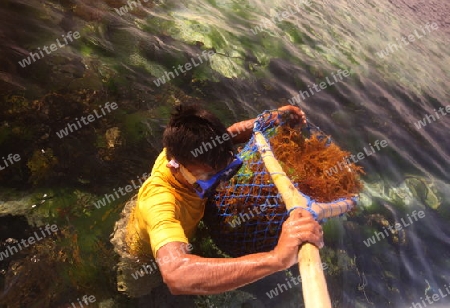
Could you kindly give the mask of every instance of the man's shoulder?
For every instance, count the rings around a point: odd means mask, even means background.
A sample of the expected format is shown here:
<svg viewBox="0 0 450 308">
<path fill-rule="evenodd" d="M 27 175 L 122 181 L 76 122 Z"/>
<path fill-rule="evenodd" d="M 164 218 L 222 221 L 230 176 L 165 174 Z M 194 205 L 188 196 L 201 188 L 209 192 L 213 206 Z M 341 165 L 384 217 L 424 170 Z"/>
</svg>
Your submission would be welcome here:
<svg viewBox="0 0 450 308">
<path fill-rule="evenodd" d="M 166 155 L 166 150 L 164 147 L 163 149 L 156 159 L 152 168 L 151 174 L 154 175 L 155 173 L 162 172 L 166 171 L 167 167 L 166 166 L 168 162 Z"/>
<path fill-rule="evenodd" d="M 144 184 L 138 196 L 138 203 L 160 204 L 163 203 L 171 203 L 175 204 L 176 198 L 170 185 L 166 183 L 160 183 L 160 181 L 150 180 Z"/>
</svg>

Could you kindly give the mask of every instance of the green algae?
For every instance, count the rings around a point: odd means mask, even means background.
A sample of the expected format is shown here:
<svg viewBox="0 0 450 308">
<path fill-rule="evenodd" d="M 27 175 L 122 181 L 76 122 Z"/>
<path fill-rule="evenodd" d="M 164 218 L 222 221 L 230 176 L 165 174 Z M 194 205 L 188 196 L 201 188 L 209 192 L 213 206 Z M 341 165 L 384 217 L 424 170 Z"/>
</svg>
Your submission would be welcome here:
<svg viewBox="0 0 450 308">
<path fill-rule="evenodd" d="M 44 182 L 54 175 L 52 171 L 53 171 L 54 167 L 58 165 L 59 161 L 54 155 L 53 150 L 49 148 L 45 150 L 35 150 L 32 155 L 29 159 L 27 163 L 28 168 L 30 169 L 31 173 L 30 181 L 35 185 L 40 184 Z"/>
<path fill-rule="evenodd" d="M 150 131 L 146 124 L 150 113 L 144 112 L 136 112 L 136 113 L 124 115 L 121 120 L 123 124 L 122 129 L 123 127 L 124 140 L 132 144 L 144 141 L 147 135 L 147 132 Z M 162 109 L 164 107 L 159 107 Z"/>
</svg>

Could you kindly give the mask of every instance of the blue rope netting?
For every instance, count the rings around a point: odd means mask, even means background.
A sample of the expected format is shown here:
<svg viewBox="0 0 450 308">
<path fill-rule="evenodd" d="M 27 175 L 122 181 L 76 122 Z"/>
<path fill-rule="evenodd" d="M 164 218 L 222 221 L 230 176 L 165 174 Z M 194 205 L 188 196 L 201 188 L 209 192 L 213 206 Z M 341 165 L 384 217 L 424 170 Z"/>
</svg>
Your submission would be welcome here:
<svg viewBox="0 0 450 308">
<path fill-rule="evenodd" d="M 288 218 L 289 214 L 286 210 L 285 205 L 262 160 L 253 136 L 238 155 L 244 163 L 238 172 L 227 185 L 219 190 L 213 197 L 209 199 L 206 208 L 204 221 L 210 230 L 211 237 L 219 249 L 230 256 L 235 257 L 258 252 L 270 251 L 276 246 L 281 230 L 282 223 Z M 260 131 L 268 141 L 275 135 L 277 126 L 288 125 L 288 114 L 272 111 L 264 111 L 255 122 L 254 131 Z M 313 133 L 319 133 L 319 138 L 328 138 L 327 144 L 331 144 L 331 138 L 327 136 L 317 127 L 308 121 L 308 123 L 302 132 L 306 139 Z M 299 188 L 295 182 L 294 186 Z"/>
</svg>

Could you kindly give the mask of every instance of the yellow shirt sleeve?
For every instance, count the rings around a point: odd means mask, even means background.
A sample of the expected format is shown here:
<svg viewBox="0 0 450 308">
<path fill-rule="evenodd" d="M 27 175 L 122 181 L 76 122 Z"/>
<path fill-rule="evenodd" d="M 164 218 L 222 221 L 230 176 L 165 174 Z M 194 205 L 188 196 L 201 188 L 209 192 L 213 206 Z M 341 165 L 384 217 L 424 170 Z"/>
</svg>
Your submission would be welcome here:
<svg viewBox="0 0 450 308">
<path fill-rule="evenodd" d="M 188 243 L 188 239 L 185 233 L 180 220 L 180 211 L 173 194 L 167 188 L 161 187 L 152 187 L 148 198 L 139 200 L 139 211 L 143 214 L 139 216 L 145 220 L 144 224 L 149 236 L 150 243 L 153 256 L 156 257 L 156 252 L 164 245 L 171 242 L 179 242 Z"/>
<path fill-rule="evenodd" d="M 176 180 L 167 166 L 167 160 L 164 149 L 156 160 L 152 170 L 151 175 L 140 188 L 136 205 L 132 212 L 127 226 L 128 228 L 127 233 L 128 235 L 127 242 L 133 255 L 144 255 L 151 251 L 154 257 L 156 257 L 156 253 L 160 248 L 168 243 L 176 241 L 188 244 L 188 240 L 192 238 L 199 222 L 203 216 L 206 202 Z"/>
</svg>

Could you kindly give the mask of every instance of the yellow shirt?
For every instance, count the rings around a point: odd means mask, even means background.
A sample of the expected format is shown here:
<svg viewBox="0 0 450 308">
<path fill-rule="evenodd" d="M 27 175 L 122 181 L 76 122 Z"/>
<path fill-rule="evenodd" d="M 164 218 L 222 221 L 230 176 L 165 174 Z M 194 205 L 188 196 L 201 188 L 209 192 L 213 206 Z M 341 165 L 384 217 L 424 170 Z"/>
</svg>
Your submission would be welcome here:
<svg viewBox="0 0 450 308">
<path fill-rule="evenodd" d="M 194 234 L 196 228 L 204 213 L 206 199 L 199 198 L 196 193 L 189 190 L 176 180 L 167 166 L 166 152 L 164 148 L 156 160 L 152 170 L 151 175 L 140 188 L 136 205 L 131 214 L 127 229 L 127 242 L 130 248 L 132 254 L 144 256 L 149 254 L 150 249 L 155 259 L 157 250 L 168 243 L 176 241 L 186 243 Z"/>
</svg>

